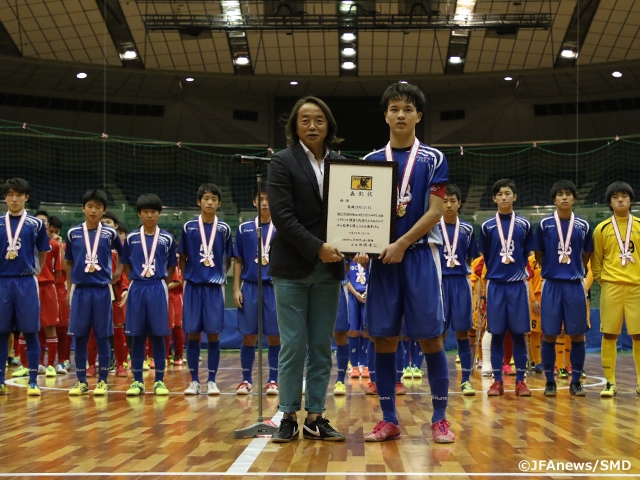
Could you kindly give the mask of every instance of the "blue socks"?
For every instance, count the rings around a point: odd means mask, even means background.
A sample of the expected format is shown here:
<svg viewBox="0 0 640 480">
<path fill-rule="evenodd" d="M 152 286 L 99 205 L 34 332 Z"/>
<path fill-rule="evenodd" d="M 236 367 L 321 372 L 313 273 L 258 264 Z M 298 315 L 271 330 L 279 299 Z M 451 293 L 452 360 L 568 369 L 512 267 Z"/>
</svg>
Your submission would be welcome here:
<svg viewBox="0 0 640 480">
<path fill-rule="evenodd" d="M 8 354 L 8 344 L 10 336 L 10 333 L 0 333 L 0 359 L 6 359 L 0 362 L 0 385 L 5 384 L 6 361 Z"/>
<path fill-rule="evenodd" d="M 396 362 L 397 353 L 375 353 L 375 368 L 377 373 L 380 377 L 377 381 L 378 395 L 381 408 L 383 415 L 383 420 L 398 425 L 395 406 Z"/>
<path fill-rule="evenodd" d="M 187 361 L 190 373 L 193 381 L 199 382 L 198 370 L 199 368 L 200 344 L 200 339 L 193 340 L 189 337 L 187 340 Z"/>
<path fill-rule="evenodd" d="M 395 355 L 396 355 L 395 359 L 396 365 L 396 382 L 400 382 L 402 381 L 404 366 L 404 347 L 403 342 L 399 342 Z"/>
<path fill-rule="evenodd" d="M 37 333 L 22 333 L 26 342 L 27 357 L 29 365 L 29 383 L 37 383 L 37 377 L 40 358 L 40 345 Z M 6 362 L 6 357 L 4 357 L 3 362 Z"/>
<path fill-rule="evenodd" d="M 524 381 L 526 370 L 526 366 L 528 358 L 528 354 L 525 336 L 525 333 L 517 334 L 511 333 L 513 344 L 513 353 L 516 370 L 516 382 L 520 381 Z"/>
<path fill-rule="evenodd" d="M 376 356 L 375 349 L 375 344 L 368 339 L 364 339 L 368 342 L 367 354 L 367 358 L 369 370 L 370 378 L 370 382 L 376 382 L 376 362 L 375 360 Z"/>
<path fill-rule="evenodd" d="M 547 342 L 543 340 L 542 345 L 542 362 L 544 369 L 544 371 L 547 382 L 551 382 L 556 383 L 554 376 L 554 370 L 556 357 L 555 346 L 555 342 Z"/>
<path fill-rule="evenodd" d="M 131 366 L 135 381 L 143 382 L 143 364 L 145 356 L 145 352 L 146 336 L 132 336 L 131 359 Z M 154 353 L 155 351 L 155 345 L 154 348 Z"/>
<path fill-rule="evenodd" d="M 586 344 L 584 341 L 580 342 L 573 342 L 572 340 L 571 345 L 570 360 L 572 368 L 572 376 L 571 383 L 580 381 L 582 370 L 583 372 L 586 353 Z"/>
<path fill-rule="evenodd" d="M 470 375 L 472 372 L 472 355 L 471 350 L 470 341 L 468 338 L 464 340 L 457 340 L 458 352 L 460 359 L 461 368 L 462 374 L 461 382 L 463 383 L 469 380 Z"/>
<path fill-rule="evenodd" d="M 349 359 L 353 368 L 359 366 L 360 348 L 360 337 L 348 337 Z"/>
<path fill-rule="evenodd" d="M 255 346 L 248 346 L 242 345 L 240 351 L 240 355 L 242 374 L 242 380 L 247 382 L 253 385 L 252 375 L 252 371 L 254 363 L 255 358 L 256 350 Z"/>
<path fill-rule="evenodd" d="M 275 346 L 269 346 L 268 350 L 269 377 L 268 382 L 278 382 L 278 364 L 278 358 L 281 347 L 279 344 Z"/>
<path fill-rule="evenodd" d="M 216 382 L 216 375 L 219 364 L 220 356 L 220 344 L 219 340 L 214 342 L 210 341 L 208 343 L 208 381 Z"/>
<path fill-rule="evenodd" d="M 346 371 L 349 359 L 349 343 L 344 345 L 338 345 L 337 348 L 336 358 L 337 368 L 337 381 L 344 383 L 346 374 Z"/>
<path fill-rule="evenodd" d="M 360 344 L 359 363 L 363 366 L 369 366 L 368 357 L 368 350 L 369 344 L 370 342 L 368 338 L 360 337 L 359 336 Z"/>
<path fill-rule="evenodd" d="M 495 381 L 503 381 L 502 370 L 504 351 L 504 345 L 505 333 L 501 334 L 493 334 L 491 341 L 491 363 Z"/>
<path fill-rule="evenodd" d="M 108 375 L 110 362 L 111 348 L 109 337 L 105 337 L 103 338 L 96 338 L 96 341 L 98 349 L 98 355 L 99 369 L 98 373 L 99 381 L 107 382 Z M 164 352 L 164 343 L 162 348 Z"/>
<path fill-rule="evenodd" d="M 153 353 L 155 365 L 155 381 L 163 381 L 166 365 L 166 349 L 164 341 L 164 337 L 160 336 L 155 336 L 151 335 L 150 338 L 151 344 L 153 349 Z"/>
<path fill-rule="evenodd" d="M 448 402 L 449 379 L 448 374 L 448 367 L 446 354 L 444 350 L 434 353 L 425 354 L 427 369 L 427 374 L 430 386 L 432 397 L 433 412 L 432 419 L 433 424 L 445 418 L 446 409 Z"/>
<path fill-rule="evenodd" d="M 83 383 L 87 383 L 86 372 L 87 357 L 87 353 L 89 337 L 75 337 L 75 352 L 76 374 L 79 382 Z M 31 366 L 31 360 L 29 357 L 29 363 Z M 38 364 L 36 360 L 36 365 Z"/>
</svg>

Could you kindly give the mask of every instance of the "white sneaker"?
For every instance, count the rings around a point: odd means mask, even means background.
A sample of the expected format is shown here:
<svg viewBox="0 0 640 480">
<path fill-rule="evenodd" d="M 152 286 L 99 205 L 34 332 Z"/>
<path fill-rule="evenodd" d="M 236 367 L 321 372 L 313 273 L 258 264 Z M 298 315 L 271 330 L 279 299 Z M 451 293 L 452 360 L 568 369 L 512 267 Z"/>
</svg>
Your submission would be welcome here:
<svg viewBox="0 0 640 480">
<path fill-rule="evenodd" d="M 46 369 L 44 365 L 39 365 L 38 370 L 38 375 L 42 375 L 46 373 Z"/>
<path fill-rule="evenodd" d="M 216 384 L 216 382 L 211 381 L 207 381 L 207 395 L 220 395 L 220 393 L 221 393 Z"/>
<path fill-rule="evenodd" d="M 267 395 L 277 395 L 279 394 L 279 390 L 278 385 L 276 382 L 272 381 L 266 385 L 265 390 Z"/>
<path fill-rule="evenodd" d="M 197 395 L 201 393 L 201 387 L 198 381 L 192 381 L 187 389 L 184 390 L 184 394 L 187 395 Z"/>
<path fill-rule="evenodd" d="M 243 381 L 243 382 L 239 384 L 236 390 L 236 394 L 239 395 L 248 395 L 252 393 L 252 384 L 246 381 Z M 214 382 L 209 382 L 212 383 Z"/>
<path fill-rule="evenodd" d="M 306 391 L 306 378 L 303 378 L 302 391 L 302 395 L 305 395 Z"/>
<path fill-rule="evenodd" d="M 62 364 L 58 364 L 55 369 L 56 373 L 62 375 L 66 374 L 68 373 L 66 369 Z"/>
</svg>

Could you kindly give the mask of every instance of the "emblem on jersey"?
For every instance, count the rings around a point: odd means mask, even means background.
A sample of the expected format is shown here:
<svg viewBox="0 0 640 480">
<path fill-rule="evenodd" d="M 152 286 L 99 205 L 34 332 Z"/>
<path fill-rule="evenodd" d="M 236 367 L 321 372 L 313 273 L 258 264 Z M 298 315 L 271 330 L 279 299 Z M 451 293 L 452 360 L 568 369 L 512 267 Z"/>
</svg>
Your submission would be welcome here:
<svg viewBox="0 0 640 480">
<path fill-rule="evenodd" d="M 372 190 L 372 176 L 351 176 L 351 190 Z"/>
</svg>

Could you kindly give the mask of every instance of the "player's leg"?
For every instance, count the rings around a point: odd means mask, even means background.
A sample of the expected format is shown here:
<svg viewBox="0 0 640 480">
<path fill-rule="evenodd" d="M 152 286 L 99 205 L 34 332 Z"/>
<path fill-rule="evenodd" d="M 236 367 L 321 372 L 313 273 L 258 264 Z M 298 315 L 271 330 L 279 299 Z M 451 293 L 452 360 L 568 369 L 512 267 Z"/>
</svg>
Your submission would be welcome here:
<svg viewBox="0 0 640 480">
<path fill-rule="evenodd" d="M 557 370 L 557 375 L 559 379 L 564 379 L 568 378 L 568 373 L 566 369 L 565 358 L 564 354 L 565 346 L 565 334 L 563 329 L 562 331 L 557 337 L 555 347 L 555 351 L 556 357 L 555 362 Z"/>
<path fill-rule="evenodd" d="M 469 337 L 469 332 L 473 326 L 472 315 L 472 296 L 471 283 L 466 277 L 460 276 L 447 276 L 443 278 L 443 289 L 445 304 L 449 303 L 450 322 L 456 337 L 461 369 L 461 390 L 464 395 L 471 396 L 476 394 L 470 381 L 470 376 L 473 371 L 471 343 Z M 448 303 L 447 298 L 456 300 Z M 445 305 L 445 319 L 447 309 Z M 445 289 L 445 284 L 449 287 Z"/>
<path fill-rule="evenodd" d="M 395 395 L 405 395 L 407 391 L 403 383 L 403 376 L 407 374 L 407 378 L 412 378 L 412 369 L 405 361 L 406 356 L 405 347 L 402 335 L 398 342 L 396 350 L 396 358 L 395 356 L 396 363 L 396 379 Z"/>
<path fill-rule="evenodd" d="M 147 334 L 145 332 L 140 335 L 131 336 L 132 340 L 131 353 L 131 369 L 134 377 L 134 381 L 130 388 L 126 392 L 126 396 L 138 396 L 144 393 L 145 387 L 143 377 L 143 364 L 145 357 L 145 351 Z M 131 307 L 127 308 L 127 327 L 129 330 L 131 324 L 130 315 Z M 143 330 L 137 330 L 136 333 L 139 333 Z"/>
<path fill-rule="evenodd" d="M 531 396 L 531 392 L 524 382 L 528 358 L 528 352 L 525 335 L 529 332 L 531 327 L 530 316 L 528 288 L 528 283 L 525 281 L 512 283 L 508 286 L 509 292 L 508 297 L 508 327 L 511 333 L 516 371 L 516 395 L 523 396 Z"/>
<path fill-rule="evenodd" d="M 637 378 L 636 385 L 636 394 L 640 396 L 640 286 L 634 285 L 628 288 L 625 300 L 625 321 L 628 334 L 631 335 L 633 348 L 632 352 L 635 365 Z"/>
<path fill-rule="evenodd" d="M 5 381 L 6 367 L 6 363 L 3 359 L 7 358 L 9 351 L 9 341 L 11 332 L 0 332 L 0 395 L 6 395 L 8 391 Z"/>
<path fill-rule="evenodd" d="M 491 358 L 491 353 L 492 335 L 489 331 L 485 330 L 482 336 L 481 341 L 482 362 L 482 366 L 481 375 L 484 377 L 491 377 L 492 373 Z"/>
<path fill-rule="evenodd" d="M 345 379 L 350 358 L 350 340 L 348 333 L 350 326 L 350 310 L 349 293 L 345 285 L 342 285 L 339 293 L 339 300 L 333 336 L 335 341 L 337 350 L 336 353 L 337 378 L 334 387 L 334 395 L 346 395 L 347 391 L 345 383 Z M 352 371 L 356 378 L 359 378 L 359 370 L 356 362 L 352 362 Z"/>
<path fill-rule="evenodd" d="M 588 329 L 586 293 L 582 282 L 564 282 L 562 286 L 563 290 L 563 300 L 564 328 L 566 333 L 566 337 L 570 339 L 571 343 L 569 355 L 569 362 L 572 367 L 570 389 L 570 393 L 575 396 L 584 396 L 586 395 L 580 380 L 584 366 L 586 355 L 586 349 L 585 334 Z"/>
<path fill-rule="evenodd" d="M 99 365 L 98 374 L 98 381 L 97 385 L 93 391 L 94 395 L 102 396 L 106 395 L 108 390 L 107 379 L 110 367 L 111 351 L 110 337 L 114 335 L 112 304 L 110 287 L 92 289 L 93 300 L 91 304 L 92 312 L 93 329 L 95 336 L 98 352 L 98 361 Z"/>
<path fill-rule="evenodd" d="M 131 386 L 126 392 L 126 396 L 138 396 L 144 394 L 145 388 L 143 377 L 144 366 L 144 362 L 146 355 L 146 344 L 148 332 L 148 327 L 146 323 L 145 309 L 146 305 L 142 296 L 142 292 L 145 288 L 134 282 L 130 287 L 125 314 L 125 327 L 123 335 L 127 336 L 132 339 L 130 352 L 131 354 L 131 370 L 133 374 L 134 380 Z M 114 328 L 114 332 L 119 329 Z"/>
<path fill-rule="evenodd" d="M 367 340 L 369 343 L 367 350 L 367 361 L 369 368 L 369 383 L 365 391 L 365 394 L 370 395 L 377 395 L 378 393 L 376 380 L 377 376 L 375 364 L 376 355 L 375 350 L 375 344 L 370 336 Z"/>
<path fill-rule="evenodd" d="M 555 349 L 558 336 L 562 333 L 563 320 L 564 314 L 562 291 L 562 282 L 558 282 L 551 280 L 546 280 L 543 284 L 541 302 L 541 325 L 544 335 L 541 349 L 542 357 L 542 363 L 546 379 L 545 396 L 556 396 L 557 392 L 557 388 L 554 373 L 556 358 L 556 353 Z"/>
<path fill-rule="evenodd" d="M 38 338 L 38 332 L 40 329 L 40 303 L 33 300 L 38 298 L 39 291 L 37 281 L 34 277 L 25 277 L 12 278 L 13 284 L 13 288 L 8 289 L 7 294 L 12 294 L 17 295 L 15 303 L 15 317 L 17 320 L 17 325 L 23 334 L 26 343 L 27 355 L 29 366 L 29 386 L 27 390 L 28 395 L 38 396 L 42 394 L 37 384 L 38 365 L 40 354 L 40 344 Z M 5 357 L 2 361 L 2 364 L 6 361 Z"/>
<path fill-rule="evenodd" d="M 87 372 L 87 377 L 96 377 L 96 363 L 98 356 L 98 347 L 96 339 L 94 330 L 92 329 L 89 335 L 89 340 L 87 348 L 87 359 L 88 363 Z"/>
<path fill-rule="evenodd" d="M 347 335 L 348 337 L 348 355 L 351 365 L 350 378 L 359 378 L 361 375 L 360 363 L 361 351 L 361 314 L 360 303 L 357 298 L 347 291 L 345 294 L 346 296 L 347 318 L 349 323 Z M 340 316 L 340 304 L 338 316 Z"/>
<path fill-rule="evenodd" d="M 238 331 L 243 335 L 243 342 L 240 351 L 240 360 L 242 380 L 236 388 L 236 394 L 241 395 L 247 395 L 252 393 L 252 387 L 253 383 L 252 374 L 256 352 L 256 345 L 258 330 L 258 323 L 257 284 L 249 282 L 243 282 L 241 289 L 243 297 L 243 302 L 242 307 L 237 310 Z"/>
<path fill-rule="evenodd" d="M 600 303 L 602 340 L 601 351 L 601 356 L 604 373 L 607 382 L 601 394 L 602 397 L 612 397 L 617 393 L 617 389 L 615 375 L 616 371 L 617 349 L 617 339 L 622 330 L 622 326 L 625 313 L 625 295 L 628 285 L 618 285 L 607 282 L 603 282 L 601 286 Z"/>
<path fill-rule="evenodd" d="M 0 296 L 0 395 L 6 395 L 8 391 L 5 381 L 6 369 L 6 361 L 9 351 L 9 340 L 11 333 L 15 330 L 14 319 L 15 306 L 14 303 L 16 299 L 15 295 L 11 295 L 15 286 L 11 280 L 6 278 L 0 277 L 0 290 L 3 292 Z"/>
<path fill-rule="evenodd" d="M 207 391 L 207 395 L 219 395 L 220 391 L 217 386 L 216 381 L 216 375 L 219 367 L 220 355 L 220 347 L 219 334 L 222 332 L 224 324 L 224 307 L 223 286 L 219 285 L 207 285 L 205 288 L 207 299 L 203 309 L 203 325 L 204 331 L 207 335 L 208 345 L 207 349 L 208 357 L 208 368 Z"/>
<path fill-rule="evenodd" d="M 502 369 L 503 375 L 513 375 L 515 374 L 514 370 L 511 366 L 511 361 L 513 357 L 513 340 L 511 334 L 509 330 L 505 331 L 504 348 L 504 354 L 502 364 L 503 364 Z"/>
<path fill-rule="evenodd" d="M 202 295 L 203 287 L 189 282 L 185 282 L 184 287 L 183 321 L 184 331 L 187 336 L 187 362 L 191 378 L 190 386 L 183 392 L 186 394 L 199 394 L 201 390 L 198 373 L 201 341 L 201 333 L 203 330 L 203 316 L 202 312 L 205 299 Z"/>
<path fill-rule="evenodd" d="M 494 377 L 494 381 L 488 391 L 488 396 L 498 396 L 504 394 L 502 371 L 504 352 L 504 343 L 505 333 L 507 329 L 507 296 L 508 294 L 506 285 L 488 281 L 486 295 L 487 333 L 491 334 L 489 357 L 485 357 L 484 353 L 482 358 L 490 358 L 491 368 Z"/>
<path fill-rule="evenodd" d="M 143 290 L 143 295 L 145 307 L 145 321 L 154 353 L 155 367 L 154 394 L 164 396 L 168 395 L 169 391 L 164 382 L 167 355 L 166 350 L 165 338 L 167 338 L 170 332 L 168 320 L 168 308 L 169 296 L 167 284 L 162 281 L 146 286 Z"/>
</svg>

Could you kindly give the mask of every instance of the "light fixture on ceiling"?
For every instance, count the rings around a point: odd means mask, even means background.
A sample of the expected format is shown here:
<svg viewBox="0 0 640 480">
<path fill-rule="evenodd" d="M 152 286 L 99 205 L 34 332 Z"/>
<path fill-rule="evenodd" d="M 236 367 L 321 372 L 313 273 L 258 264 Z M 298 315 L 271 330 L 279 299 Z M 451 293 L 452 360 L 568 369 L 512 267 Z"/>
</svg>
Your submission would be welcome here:
<svg viewBox="0 0 640 480">
<path fill-rule="evenodd" d="M 346 70 L 351 70 L 355 68 L 356 66 L 354 62 L 350 61 L 346 61 L 342 63 L 341 67 Z"/>
<path fill-rule="evenodd" d="M 298 82 L 296 81 L 290 81 L 290 85 L 293 86 L 299 85 L 298 84 Z"/>
<path fill-rule="evenodd" d="M 238 56 L 237 58 L 236 56 L 235 63 L 238 65 L 248 65 L 250 62 L 248 57 L 244 56 Z"/>
<path fill-rule="evenodd" d="M 614 71 L 613 73 L 612 71 L 612 76 L 616 78 L 618 78 L 622 77 L 622 73 L 619 71 Z"/>
<path fill-rule="evenodd" d="M 354 33 L 350 32 L 344 32 L 341 37 L 342 41 L 347 42 L 351 42 L 351 41 L 355 40 L 356 36 Z"/>
<path fill-rule="evenodd" d="M 342 55 L 346 57 L 352 57 L 356 55 L 356 49 L 352 47 L 347 47 L 342 50 Z"/>
<path fill-rule="evenodd" d="M 409 82 L 405 80 L 400 80 L 400 82 L 398 83 L 406 84 Z"/>
<path fill-rule="evenodd" d="M 577 56 L 573 49 L 562 49 L 560 53 L 560 56 L 564 58 L 576 58 Z"/>
<path fill-rule="evenodd" d="M 504 79 L 506 81 L 511 81 L 514 79 L 510 76 L 505 76 Z"/>
<path fill-rule="evenodd" d="M 351 13 L 351 10 L 354 4 L 355 3 L 351 0 L 344 0 L 340 2 L 340 12 L 343 13 Z"/>
<path fill-rule="evenodd" d="M 186 77 L 185 80 L 187 82 L 193 82 L 194 80 L 194 78 L 192 77 Z"/>
<path fill-rule="evenodd" d="M 133 60 L 138 58 L 138 53 L 134 50 L 129 49 L 120 54 L 120 58 L 123 60 Z"/>
<path fill-rule="evenodd" d="M 81 72 L 80 72 L 75 76 L 79 79 L 84 79 L 88 77 L 87 73 Z"/>
<path fill-rule="evenodd" d="M 459 56 L 450 56 L 449 58 L 449 62 L 453 64 L 458 64 L 462 63 L 462 58 Z"/>
</svg>

